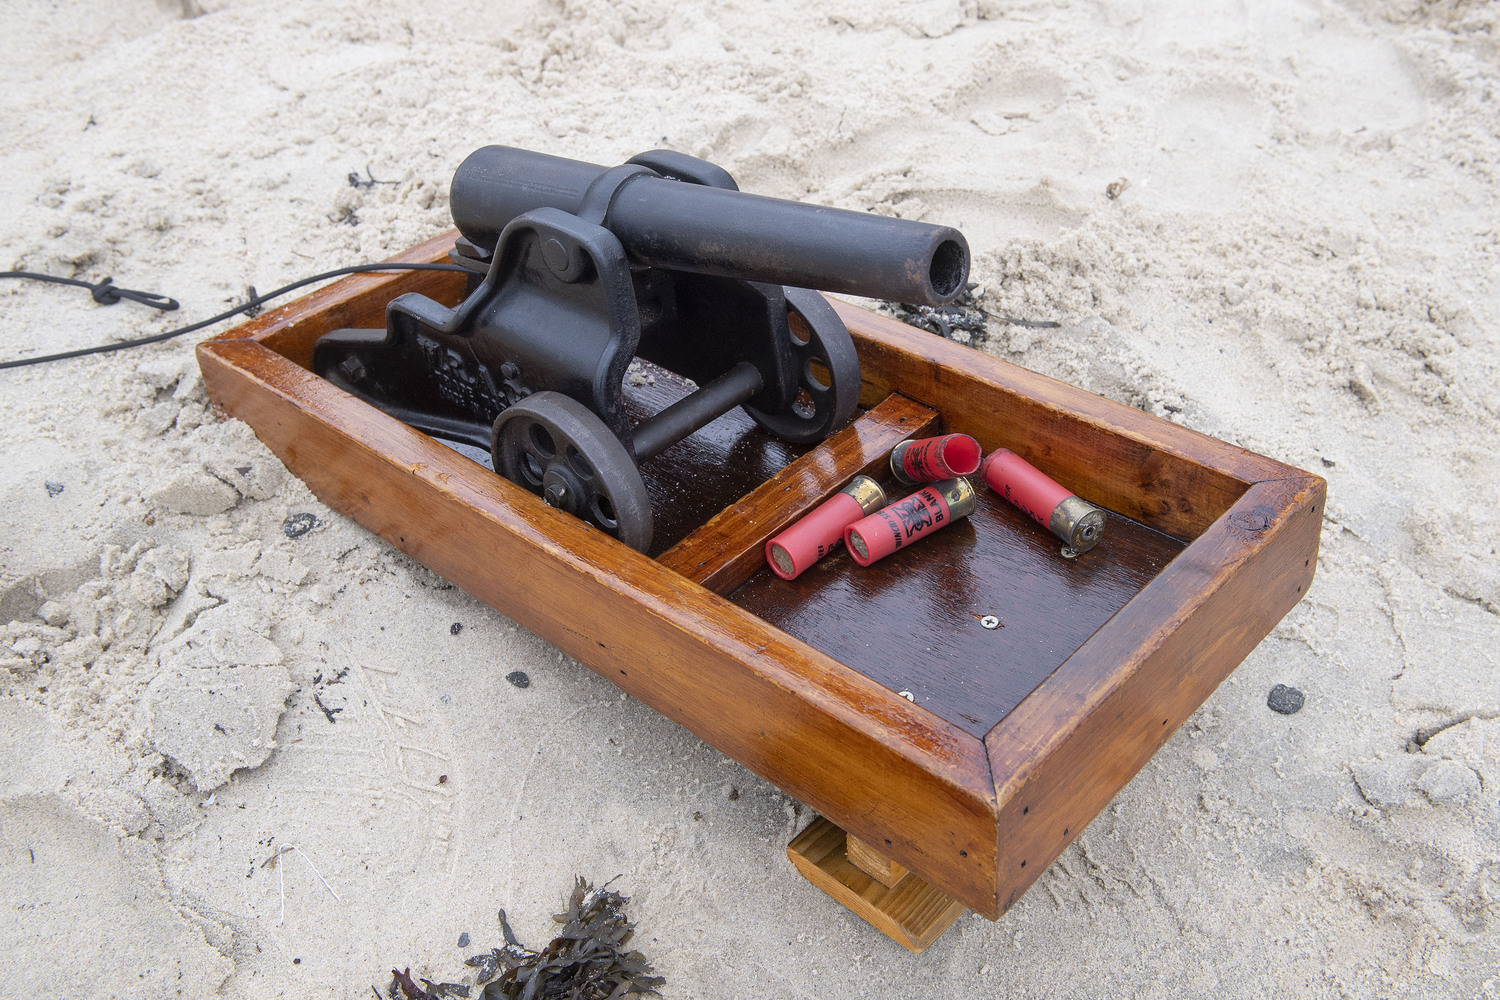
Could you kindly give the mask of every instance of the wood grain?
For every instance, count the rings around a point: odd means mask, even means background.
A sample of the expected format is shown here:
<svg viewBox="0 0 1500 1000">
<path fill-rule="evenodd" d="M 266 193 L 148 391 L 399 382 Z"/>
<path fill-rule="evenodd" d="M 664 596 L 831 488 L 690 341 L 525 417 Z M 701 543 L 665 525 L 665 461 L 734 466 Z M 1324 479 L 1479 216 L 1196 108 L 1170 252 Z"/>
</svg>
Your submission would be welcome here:
<svg viewBox="0 0 1500 1000">
<path fill-rule="evenodd" d="M 832 496 L 856 475 L 878 473 L 892 448 L 906 438 L 934 432 L 938 425 L 938 414 L 899 395 L 890 395 L 846 427 L 713 516 L 703 526 L 661 556 L 662 564 L 717 592 L 725 594 L 765 567 L 764 544 L 803 514 Z"/>
<path fill-rule="evenodd" d="M 909 870 L 853 835 L 846 835 L 846 855 L 850 863 L 876 880 L 887 888 L 894 888 L 909 874 Z"/>
<path fill-rule="evenodd" d="M 1303 596 L 1313 577 L 1325 492 L 1322 478 L 1301 475 L 1254 484 L 1227 517 L 1221 518 L 1133 600 L 985 738 L 997 789 L 1002 910 L 1010 906 Z"/>
<path fill-rule="evenodd" d="M 850 862 L 846 854 L 845 832 L 826 819 L 818 818 L 786 847 L 788 855 L 802 875 L 819 888 L 873 926 L 913 952 L 920 954 L 967 910 L 964 905 L 931 886 L 916 875 L 908 875 L 893 887 L 883 884 Z"/>
<path fill-rule="evenodd" d="M 348 278 L 199 346 L 199 361 L 213 399 L 254 430 L 325 502 L 543 637 L 828 818 L 792 859 L 845 905 L 868 908 L 872 879 L 847 862 L 845 830 L 913 873 L 888 894 L 920 882 L 994 919 L 1015 900 L 1302 595 L 1314 573 L 1325 484 L 1320 478 L 839 302 L 862 358 L 862 403 L 875 407 L 894 392 L 941 414 L 946 430 L 973 434 L 986 450 L 1008 446 L 1082 496 L 1138 523 L 1116 519 L 1099 549 L 1070 564 L 1058 562 L 1055 539 L 991 497 L 972 518 L 894 557 L 857 583 L 833 556 L 806 574 L 808 587 L 756 605 L 756 576 L 723 598 L 690 577 L 716 561 L 709 583 L 735 579 L 759 534 L 731 532 L 737 504 L 765 502 L 764 486 L 726 481 L 694 497 L 693 457 L 661 481 L 683 492 L 682 549 L 658 562 L 600 535 L 470 461 L 335 389 L 306 370 L 316 338 L 334 328 L 380 326 L 388 298 L 414 289 L 452 303 L 464 288 L 462 274 L 405 274 Z M 900 677 L 861 663 L 856 644 L 890 643 L 904 631 L 939 637 L 985 611 L 997 612 L 1006 625 L 974 651 L 904 658 L 926 668 Z M 752 457 L 753 479 L 798 476 L 814 452 Z M 872 634 L 859 586 L 902 598 L 879 606 L 891 622 Z M 441 260 L 453 240 L 452 232 L 401 255 L 406 260 Z M 1024 635 L 1052 651 L 1019 670 L 1024 650 L 997 647 Z M 732 426 L 713 447 L 733 465 L 746 438 Z M 823 624 L 799 624 L 800 605 L 824 607 Z M 906 918 L 886 932 L 919 942 Z M 1001 601 L 1013 610 L 973 607 L 977 595 Z M 1049 595 L 1028 606 L 1031 581 Z"/>
<path fill-rule="evenodd" d="M 993 909 L 993 787 L 981 742 L 647 557 L 616 542 L 427 437 L 368 406 L 253 341 L 230 339 L 200 344 L 199 361 L 212 397 L 256 429 L 258 435 L 324 502 L 563 650 L 774 784 L 868 839 L 889 838 L 891 855 L 957 897 Z"/>
</svg>

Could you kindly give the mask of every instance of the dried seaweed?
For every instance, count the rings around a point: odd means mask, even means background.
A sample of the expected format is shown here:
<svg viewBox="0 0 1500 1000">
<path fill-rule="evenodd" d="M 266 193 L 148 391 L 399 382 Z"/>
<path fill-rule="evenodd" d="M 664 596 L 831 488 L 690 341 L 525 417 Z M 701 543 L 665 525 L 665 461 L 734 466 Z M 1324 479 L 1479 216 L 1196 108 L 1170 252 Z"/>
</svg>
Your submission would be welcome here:
<svg viewBox="0 0 1500 1000">
<path fill-rule="evenodd" d="M 629 996 L 655 994 L 666 979 L 653 975 L 649 961 L 638 951 L 625 949 L 635 929 L 622 910 L 628 899 L 604 886 L 596 888 L 579 876 L 564 912 L 553 917 L 563 927 L 558 935 L 541 951 L 531 951 L 519 943 L 502 909 L 498 915 L 505 946 L 469 957 L 465 964 L 476 970 L 476 985 L 484 987 L 481 1000 L 617 1000 Z M 406 1000 L 443 1000 L 455 996 L 469 997 L 469 988 L 422 979 L 420 987 L 411 979 L 409 968 L 404 973 L 393 969 L 392 998 L 399 987 Z"/>
<path fill-rule="evenodd" d="M 621 911 L 627 899 L 606 887 L 595 889 L 579 876 L 564 913 L 553 915 L 564 928 L 541 952 L 525 953 L 512 933 L 502 911 L 500 919 L 507 949 L 494 952 L 500 964 L 508 966 L 484 990 L 483 1000 L 616 1000 L 627 995 L 655 994 L 666 979 L 651 975 L 651 965 L 639 951 L 623 951 L 635 929 Z"/>
<path fill-rule="evenodd" d="M 505 947 L 469 957 L 465 964 L 477 968 L 476 983 L 480 985 L 486 984 L 495 979 L 502 971 L 512 969 L 533 962 L 538 954 L 523 947 L 516 938 L 509 924 L 504 909 L 499 911 L 499 921 L 505 943 Z"/>
<path fill-rule="evenodd" d="M 881 304 L 881 310 L 906 323 L 967 346 L 980 346 L 987 338 L 987 320 L 982 304 L 983 290 L 974 282 L 969 282 L 964 290 L 947 305 L 938 307 L 890 302 Z"/>
<path fill-rule="evenodd" d="M 410 976 L 410 968 L 403 970 L 391 969 L 394 982 L 393 987 L 390 992 L 394 999 L 398 986 L 406 1000 L 440 1000 L 431 993 L 415 984 Z"/>
<path fill-rule="evenodd" d="M 405 971 L 392 969 L 393 981 L 391 995 L 394 1000 L 397 988 L 404 994 L 404 1000 L 448 1000 L 452 998 L 469 998 L 472 990 L 468 985 L 455 983 L 434 984 L 430 979 L 421 979 L 422 987 L 418 987 L 413 981 L 408 967 Z"/>
</svg>

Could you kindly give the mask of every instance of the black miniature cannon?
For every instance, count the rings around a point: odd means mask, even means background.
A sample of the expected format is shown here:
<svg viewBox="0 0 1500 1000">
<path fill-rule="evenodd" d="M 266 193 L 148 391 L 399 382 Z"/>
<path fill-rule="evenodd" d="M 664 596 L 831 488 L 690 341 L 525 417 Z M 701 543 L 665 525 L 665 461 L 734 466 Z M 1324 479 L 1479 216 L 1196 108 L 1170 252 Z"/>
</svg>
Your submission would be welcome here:
<svg viewBox="0 0 1500 1000">
<path fill-rule="evenodd" d="M 773 434 L 799 443 L 821 440 L 850 420 L 859 400 L 860 366 L 847 330 L 817 289 L 931 305 L 946 304 L 966 286 L 968 245 L 956 229 L 740 193 L 729 174 L 712 163 L 670 151 L 652 151 L 613 169 L 498 145 L 473 152 L 455 172 L 449 200 L 461 236 L 452 258 L 475 272 L 465 299 L 452 309 L 419 294 L 404 294 L 388 304 L 386 330 L 336 330 L 318 340 L 313 369 L 333 383 L 428 434 L 488 450 L 496 472 L 638 549 L 648 549 L 652 533 L 652 508 L 638 466 L 738 405 Z M 698 384 L 690 395 L 632 426 L 625 408 L 625 370 L 636 356 Z"/>
</svg>

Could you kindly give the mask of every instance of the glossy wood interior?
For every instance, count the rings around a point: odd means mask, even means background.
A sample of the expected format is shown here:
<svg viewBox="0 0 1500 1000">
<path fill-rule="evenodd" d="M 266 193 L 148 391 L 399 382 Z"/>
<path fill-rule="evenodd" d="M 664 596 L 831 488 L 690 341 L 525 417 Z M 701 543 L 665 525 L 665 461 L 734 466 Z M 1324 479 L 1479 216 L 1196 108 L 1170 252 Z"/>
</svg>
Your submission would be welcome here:
<svg viewBox="0 0 1500 1000">
<path fill-rule="evenodd" d="M 729 597 L 735 603 L 895 691 L 910 692 L 916 703 L 981 739 L 1136 594 L 1184 547 L 1181 542 L 1123 517 L 1110 517 L 1102 543 L 1072 560 L 1060 556 L 1061 542 L 979 482 L 978 504 L 972 515 L 870 566 L 861 568 L 841 547 L 794 580 L 785 581 L 763 566 Z M 882 484 L 894 498 L 910 491 L 888 477 Z M 999 628 L 984 628 L 983 618 L 997 616 Z"/>
<path fill-rule="evenodd" d="M 654 531 L 650 554 L 657 557 L 683 540 L 710 519 L 781 471 L 811 447 L 787 442 L 760 428 L 742 409 L 735 408 L 639 467 L 652 503 Z M 627 411 L 634 422 L 658 412 L 693 391 L 693 384 L 648 362 L 637 362 L 640 373 L 653 379 L 646 385 L 626 385 Z"/>
<path fill-rule="evenodd" d="M 773 453 L 727 425 L 723 454 L 749 454 L 751 487 L 732 478 L 704 488 L 704 500 L 664 535 L 660 561 L 628 549 L 306 372 L 314 340 L 329 329 L 381 325 L 388 299 L 410 289 L 452 302 L 463 288 L 461 275 L 395 274 L 349 278 L 199 346 L 199 361 L 213 399 L 243 420 L 327 503 L 566 651 L 881 852 L 935 890 L 992 918 L 1008 908 L 1302 595 L 1313 576 L 1325 486 L 1319 478 L 845 304 L 834 303 L 855 337 L 864 377 L 862 428 L 878 427 L 897 397 L 940 415 L 946 430 L 972 433 L 986 450 L 1009 446 L 1079 494 L 1138 523 L 1115 519 L 1101 548 L 1071 563 L 1060 559 L 1052 537 L 990 497 L 975 517 L 856 577 L 846 558 L 835 556 L 787 589 L 752 576 L 767 526 L 815 503 L 868 455 L 834 445 L 836 468 L 823 469 L 829 448 Z M 940 662 L 904 654 L 861 662 L 861 643 L 897 644 L 903 636 L 943 652 Z M 442 260 L 451 232 L 401 255 L 408 260 Z M 973 614 L 997 613 L 1006 626 L 985 636 Z M 690 491 L 693 459 L 671 481 Z M 871 638 L 870 617 L 881 618 L 882 638 Z M 516 584 L 515 566 L 527 566 L 526 586 Z M 558 611 L 591 608 L 587 619 Z"/>
</svg>

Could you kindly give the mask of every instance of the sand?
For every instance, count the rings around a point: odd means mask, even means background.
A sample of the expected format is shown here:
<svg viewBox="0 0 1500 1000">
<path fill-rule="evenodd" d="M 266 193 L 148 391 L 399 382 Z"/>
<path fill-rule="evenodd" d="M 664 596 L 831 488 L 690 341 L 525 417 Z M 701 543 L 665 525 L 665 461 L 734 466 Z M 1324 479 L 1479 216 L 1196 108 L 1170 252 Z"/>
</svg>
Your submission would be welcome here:
<svg viewBox="0 0 1500 1000">
<path fill-rule="evenodd" d="M 1 358 L 155 333 L 321 269 L 379 259 L 447 228 L 446 184 L 465 153 L 495 141 L 606 163 L 661 145 L 716 160 L 750 191 L 963 226 L 991 315 L 983 350 L 1327 477 L 1329 496 L 1317 578 L 1309 594 L 1008 914 L 996 923 L 969 915 L 915 958 L 801 881 L 783 855 L 809 810 L 319 503 L 246 429 L 211 412 L 187 341 L 0 374 L 0 954 L 0 997 L 368 997 L 396 965 L 437 980 L 462 981 L 464 956 L 498 943 L 501 906 L 527 943 L 544 943 L 575 875 L 616 883 L 671 997 L 1496 996 L 1500 982 L 1500 564 L 1493 545 L 1500 407 L 1500 6 L 1461 0 L 1011 2 L 932 0 L 514 2 L 219 0 L 0 2 L 0 265 L 115 282 L 180 298 L 180 313 L 95 304 L 79 289 L 0 281 Z M 1305 693 L 1296 715 L 1266 707 L 1277 683 Z"/>
</svg>

